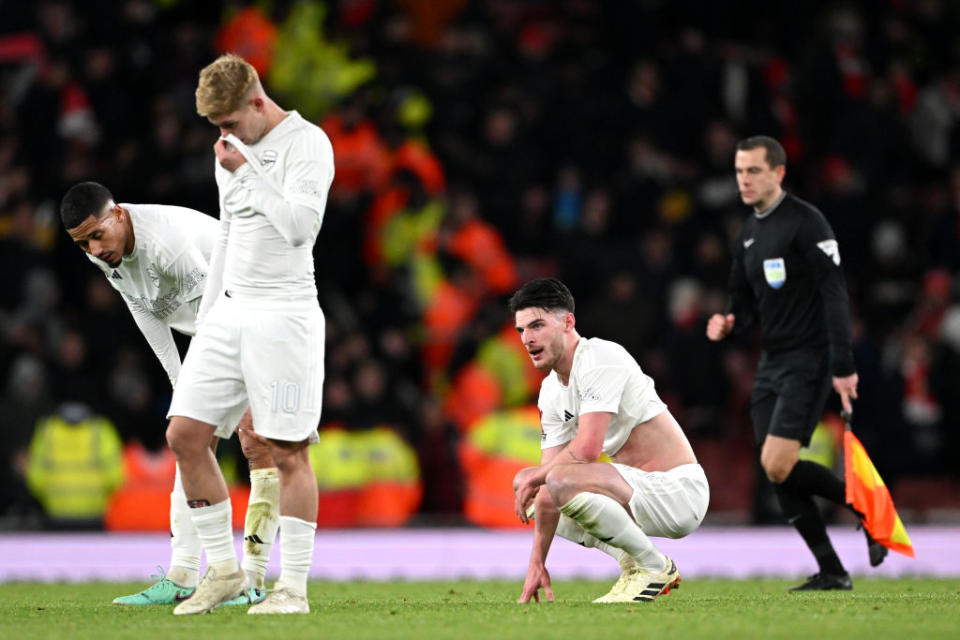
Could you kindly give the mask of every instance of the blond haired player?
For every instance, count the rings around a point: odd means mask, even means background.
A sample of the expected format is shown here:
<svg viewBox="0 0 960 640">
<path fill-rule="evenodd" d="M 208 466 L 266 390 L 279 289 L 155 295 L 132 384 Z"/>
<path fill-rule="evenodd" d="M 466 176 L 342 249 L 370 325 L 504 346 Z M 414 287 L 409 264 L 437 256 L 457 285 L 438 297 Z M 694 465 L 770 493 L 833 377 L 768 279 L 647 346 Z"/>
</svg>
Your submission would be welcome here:
<svg viewBox="0 0 960 640">
<path fill-rule="evenodd" d="M 237 55 L 223 55 L 201 71 L 196 96 L 197 112 L 220 130 L 221 137 L 215 144 L 215 174 L 220 196 L 220 230 L 199 315 L 200 326 L 186 357 L 170 408 L 167 439 L 178 460 L 191 513 L 210 565 L 192 598 L 174 609 L 176 615 L 204 613 L 235 597 L 245 582 L 232 544 L 230 504 L 224 479 L 206 443 L 220 421 L 238 407 L 249 404 L 257 437 L 269 446 L 280 475 L 280 522 L 281 576 L 264 601 L 249 608 L 251 614 L 308 613 L 307 579 L 312 560 L 317 514 L 317 486 L 308 455 L 308 443 L 316 441 L 322 395 L 325 319 L 317 301 L 312 250 L 322 222 L 328 191 L 334 176 L 332 148 L 325 133 L 293 111 L 285 111 L 267 96 L 253 67 Z"/>
<path fill-rule="evenodd" d="M 103 272 L 111 286 L 119 292 L 137 324 L 175 387 L 182 363 L 171 331 L 193 336 L 196 330 L 196 319 L 217 228 L 216 220 L 200 212 L 179 206 L 116 204 L 110 190 L 97 182 L 75 184 L 61 200 L 61 221 L 72 239 Z M 249 413 L 244 413 L 239 433 L 242 449 L 250 464 L 251 491 L 246 520 L 243 568 L 249 581 L 246 590 L 227 604 L 251 604 L 265 598 L 264 576 L 278 525 L 279 479 L 267 448 L 249 436 Z M 171 551 L 170 570 L 155 583 L 140 593 L 116 598 L 114 604 L 135 605 L 175 604 L 190 597 L 197 586 L 202 547 L 188 510 L 178 467 L 170 506 Z M 215 432 L 211 449 L 215 450 L 217 438 L 229 438 L 241 419 L 240 414 L 228 416 Z"/>
<path fill-rule="evenodd" d="M 508 301 L 519 335 L 536 368 L 549 373 L 542 383 L 538 404 L 543 435 L 541 466 L 522 469 L 514 479 L 517 515 L 526 523 L 531 505 L 535 512 L 534 544 L 520 602 L 538 599 L 542 587 L 548 600 L 554 600 L 545 560 L 555 534 L 609 552 L 603 545 L 621 550 L 621 576 L 610 592 L 594 601 L 603 603 L 650 601 L 679 583 L 680 577 L 675 563 L 656 549 L 649 536 L 682 538 L 699 527 L 707 510 L 710 495 L 707 480 L 680 426 L 657 396 L 652 379 L 643 373 L 633 357 L 621 345 L 601 339 L 580 337 L 575 327 L 574 300 L 566 286 L 556 279 L 538 279 L 525 283 Z M 595 461 L 605 452 L 613 463 Z"/>
</svg>

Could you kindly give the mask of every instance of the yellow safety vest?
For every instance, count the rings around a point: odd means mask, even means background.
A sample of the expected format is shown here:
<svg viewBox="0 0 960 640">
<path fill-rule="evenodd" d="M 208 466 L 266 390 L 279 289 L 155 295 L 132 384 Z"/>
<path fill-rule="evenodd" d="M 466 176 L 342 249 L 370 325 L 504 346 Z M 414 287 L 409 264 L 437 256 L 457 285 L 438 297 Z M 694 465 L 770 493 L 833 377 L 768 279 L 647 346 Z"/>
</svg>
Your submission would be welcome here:
<svg viewBox="0 0 960 640">
<path fill-rule="evenodd" d="M 39 423 L 30 445 L 27 473 L 28 486 L 50 517 L 60 519 L 94 519 L 103 516 L 111 494 L 123 482 L 122 443 L 113 425 L 104 417 L 92 417 L 79 424 L 70 424 L 58 416 L 52 416 Z"/>
</svg>

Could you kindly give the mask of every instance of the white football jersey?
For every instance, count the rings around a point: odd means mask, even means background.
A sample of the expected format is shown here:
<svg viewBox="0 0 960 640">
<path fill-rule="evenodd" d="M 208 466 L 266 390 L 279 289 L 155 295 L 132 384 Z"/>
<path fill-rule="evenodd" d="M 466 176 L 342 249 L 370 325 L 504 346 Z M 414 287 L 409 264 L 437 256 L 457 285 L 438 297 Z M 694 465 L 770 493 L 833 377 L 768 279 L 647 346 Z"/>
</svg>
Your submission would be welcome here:
<svg viewBox="0 0 960 640">
<path fill-rule="evenodd" d="M 542 382 L 538 403 L 541 415 L 542 445 L 544 449 L 565 444 L 573 440 L 577 432 L 579 416 L 593 412 L 607 412 L 612 414 L 602 450 L 611 457 L 621 448 L 637 425 L 653 418 L 665 410 L 666 406 L 657 395 L 653 380 L 643 372 L 633 357 L 619 344 L 601 339 L 581 337 L 576 347 L 568 385 L 562 385 L 554 370 Z"/>
<path fill-rule="evenodd" d="M 121 207 L 129 212 L 135 240 L 133 251 L 124 257 L 116 269 L 89 254 L 88 258 L 102 270 L 111 286 L 120 293 L 138 325 L 173 382 L 179 373 L 180 359 L 170 329 L 191 336 L 195 334 L 199 301 L 203 292 L 213 245 L 218 233 L 218 223 L 214 218 L 188 208 L 160 205 L 141 205 L 122 203 Z"/>
<path fill-rule="evenodd" d="M 257 142 L 246 147 L 259 163 L 259 172 L 269 183 L 277 188 L 285 202 L 310 208 L 316 216 L 309 241 L 297 246 L 290 245 L 262 212 L 255 210 L 250 192 L 244 188 L 242 178 L 225 169 L 217 161 L 215 174 L 221 201 L 221 219 L 230 223 L 223 265 L 222 289 L 255 296 L 316 297 L 317 293 L 314 277 L 313 247 L 322 222 L 327 196 L 334 174 L 332 146 L 323 130 L 304 119 L 294 110 Z"/>
</svg>

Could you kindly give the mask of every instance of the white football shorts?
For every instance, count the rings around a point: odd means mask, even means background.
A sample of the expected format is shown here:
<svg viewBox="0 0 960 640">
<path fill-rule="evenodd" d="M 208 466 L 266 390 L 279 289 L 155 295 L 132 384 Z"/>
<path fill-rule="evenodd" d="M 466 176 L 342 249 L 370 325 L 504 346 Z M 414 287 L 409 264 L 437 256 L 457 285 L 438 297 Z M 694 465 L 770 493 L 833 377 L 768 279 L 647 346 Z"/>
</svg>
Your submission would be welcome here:
<svg viewBox="0 0 960 640">
<path fill-rule="evenodd" d="M 688 535 L 699 527 L 706 513 L 709 501 L 709 486 L 704 472 L 700 464 L 684 464 L 664 472 L 648 472 L 625 464 L 611 463 L 634 491 L 629 504 L 634 519 L 647 535 L 659 537 L 678 538 Z"/>
<path fill-rule="evenodd" d="M 185 416 L 208 424 L 219 425 L 215 435 L 228 438 L 248 405 L 251 409 L 254 431 L 267 438 L 295 442 L 305 440 L 318 441 L 317 430 L 321 412 L 324 371 L 325 318 L 316 300 L 283 300 L 246 297 L 234 293 L 220 296 L 189 346 L 167 416 Z"/>
</svg>

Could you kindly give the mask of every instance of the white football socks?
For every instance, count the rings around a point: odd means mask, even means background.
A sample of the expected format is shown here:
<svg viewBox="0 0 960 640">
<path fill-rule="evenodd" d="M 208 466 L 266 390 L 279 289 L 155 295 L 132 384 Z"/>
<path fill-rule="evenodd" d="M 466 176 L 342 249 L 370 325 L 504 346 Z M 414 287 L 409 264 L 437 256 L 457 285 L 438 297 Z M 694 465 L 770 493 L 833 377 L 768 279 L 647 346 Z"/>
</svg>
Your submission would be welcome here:
<svg viewBox="0 0 960 640">
<path fill-rule="evenodd" d="M 250 470 L 251 489 L 245 521 L 242 567 L 246 574 L 250 586 L 262 589 L 272 548 L 279 525 L 279 508 L 280 484 L 277 467 Z"/>
<path fill-rule="evenodd" d="M 311 567 L 315 541 L 316 523 L 289 516 L 280 516 L 279 520 L 281 557 L 281 574 L 275 589 L 286 588 L 300 595 L 306 596 L 308 575 Z"/>
<path fill-rule="evenodd" d="M 568 516 L 561 513 L 556 531 L 556 535 L 581 545 L 588 548 L 595 548 L 610 556 L 622 564 L 621 560 L 624 556 L 629 557 L 627 553 L 621 549 L 600 541 L 596 537 L 589 533 L 578 523 Z"/>
<path fill-rule="evenodd" d="M 171 550 L 170 567 L 166 577 L 178 585 L 184 587 L 193 587 L 197 585 L 203 547 L 194 525 L 183 487 L 179 467 L 177 466 L 173 491 L 170 495 L 170 514 Z"/>
<path fill-rule="evenodd" d="M 239 568 L 233 541 L 232 520 L 232 506 L 228 498 L 222 502 L 208 506 L 190 509 L 193 522 L 205 550 L 208 566 L 216 569 L 218 573 L 222 575 L 236 572 Z"/>
<path fill-rule="evenodd" d="M 587 492 L 581 492 L 560 508 L 561 512 L 576 521 L 589 533 L 598 539 L 623 550 L 633 558 L 640 567 L 657 572 L 663 571 L 666 565 L 665 557 L 655 548 L 649 538 L 635 522 L 622 505 L 612 498 L 602 494 Z"/>
</svg>

